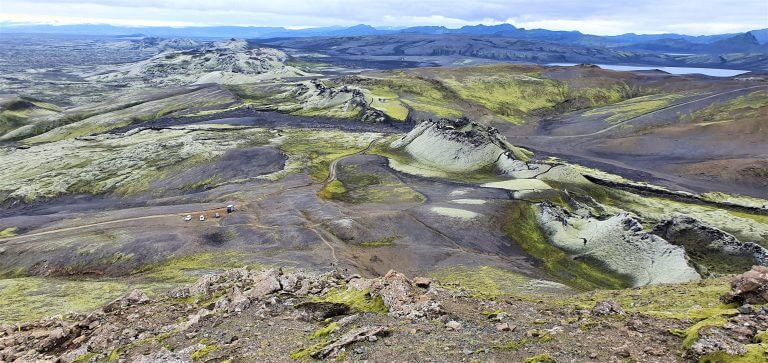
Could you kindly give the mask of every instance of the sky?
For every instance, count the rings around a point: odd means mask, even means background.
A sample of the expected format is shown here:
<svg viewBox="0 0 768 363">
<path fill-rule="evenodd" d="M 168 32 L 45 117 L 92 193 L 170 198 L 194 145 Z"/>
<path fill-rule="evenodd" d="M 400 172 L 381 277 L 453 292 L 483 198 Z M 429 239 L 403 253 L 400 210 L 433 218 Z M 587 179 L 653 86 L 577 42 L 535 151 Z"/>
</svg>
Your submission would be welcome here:
<svg viewBox="0 0 768 363">
<path fill-rule="evenodd" d="M 612 0 L 577 1 L 573 0 L 367 0 L 363 1 L 353 0 L 189 0 L 44 0 L 38 1 L 0 0 L 0 22 L 43 24 L 104 24 L 138 26 L 202 26 L 225 25 L 254 26 L 280 26 L 290 28 L 299 28 L 329 26 L 350 26 L 362 23 L 382 27 L 402 27 L 426 25 L 439 25 L 455 28 L 465 25 L 509 23 L 519 27 L 558 30 L 574 30 L 597 35 L 614 35 L 632 32 L 649 34 L 670 32 L 699 35 L 740 32 L 768 27 L 768 0 L 638 0 L 634 1 Z"/>
</svg>

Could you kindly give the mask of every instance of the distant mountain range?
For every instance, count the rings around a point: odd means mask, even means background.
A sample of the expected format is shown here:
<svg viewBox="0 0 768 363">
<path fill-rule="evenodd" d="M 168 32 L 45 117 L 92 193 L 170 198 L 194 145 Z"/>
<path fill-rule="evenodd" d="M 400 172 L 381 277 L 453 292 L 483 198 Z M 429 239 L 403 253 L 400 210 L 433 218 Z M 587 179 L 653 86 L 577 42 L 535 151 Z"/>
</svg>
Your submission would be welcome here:
<svg viewBox="0 0 768 363">
<path fill-rule="evenodd" d="M 613 36 L 601 36 L 586 34 L 576 31 L 555 31 L 543 29 L 523 29 L 510 24 L 465 26 L 460 28 L 453 29 L 442 26 L 422 26 L 403 28 L 378 28 L 363 24 L 347 27 L 325 27 L 301 29 L 288 29 L 281 27 L 252 27 L 230 26 L 198 27 L 127 27 L 107 25 L 19 25 L 8 23 L 0 23 L 0 33 L 37 33 L 67 35 L 136 36 L 208 38 L 238 38 L 261 39 L 313 37 L 339 37 L 392 35 L 403 34 L 487 36 L 615 48 L 638 51 L 702 54 L 745 53 L 768 53 L 768 28 L 739 33 L 697 36 L 670 33 L 664 34 L 637 34 L 631 33 Z"/>
</svg>

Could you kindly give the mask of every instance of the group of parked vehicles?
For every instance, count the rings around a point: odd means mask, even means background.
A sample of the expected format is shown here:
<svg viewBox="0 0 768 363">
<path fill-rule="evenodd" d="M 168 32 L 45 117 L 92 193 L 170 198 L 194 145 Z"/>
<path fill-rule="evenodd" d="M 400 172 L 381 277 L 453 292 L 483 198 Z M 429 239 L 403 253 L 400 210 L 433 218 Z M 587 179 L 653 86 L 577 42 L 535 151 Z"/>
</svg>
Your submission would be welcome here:
<svg viewBox="0 0 768 363">
<path fill-rule="evenodd" d="M 236 210 L 234 205 L 227 205 L 226 208 L 226 212 L 228 213 L 232 213 Z M 191 221 L 194 217 L 190 214 L 189 214 L 185 216 L 184 220 L 187 221 Z M 205 221 L 206 218 L 204 214 L 200 214 L 198 219 L 200 220 L 198 221 Z M 214 215 L 214 218 L 219 218 L 221 217 L 220 213 L 216 212 Z"/>
</svg>

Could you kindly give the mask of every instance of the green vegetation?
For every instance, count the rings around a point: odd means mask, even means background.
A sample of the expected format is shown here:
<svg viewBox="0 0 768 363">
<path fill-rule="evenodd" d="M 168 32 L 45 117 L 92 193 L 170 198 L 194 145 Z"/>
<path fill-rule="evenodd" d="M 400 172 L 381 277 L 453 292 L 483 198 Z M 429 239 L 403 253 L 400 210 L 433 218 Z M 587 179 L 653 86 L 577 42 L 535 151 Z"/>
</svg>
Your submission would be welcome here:
<svg viewBox="0 0 768 363">
<path fill-rule="evenodd" d="M 727 102 L 713 105 L 690 114 L 687 114 L 680 117 L 682 121 L 704 124 L 728 122 L 757 118 L 765 114 L 768 109 L 768 91 L 764 90 L 758 90 L 747 95 L 736 98 Z"/>
<path fill-rule="evenodd" d="M 460 100 L 453 92 L 438 81 L 408 74 L 401 71 L 387 73 L 386 79 L 375 79 L 365 80 L 362 85 L 374 96 L 378 95 L 387 100 L 386 105 L 380 109 L 395 119 L 399 119 L 407 109 L 405 105 L 417 111 L 431 113 L 439 117 L 456 117 L 461 115 L 461 111 L 456 108 L 455 102 Z M 394 97 L 399 97 L 400 104 L 395 103 Z"/>
<path fill-rule="evenodd" d="M 501 73 L 499 74 L 488 74 L 472 75 L 461 78 L 452 78 L 443 80 L 448 87 L 466 100 L 470 100 L 485 107 L 501 118 L 514 123 L 521 123 L 530 112 L 540 109 L 551 108 L 564 100 L 560 91 L 560 86 L 558 82 L 537 77 L 533 74 L 523 74 Z"/>
<path fill-rule="evenodd" d="M 322 339 L 321 341 L 313 345 L 290 353 L 290 358 L 303 361 L 308 360 L 315 352 L 319 351 L 327 346 L 333 342 Z"/>
<path fill-rule="evenodd" d="M 379 240 L 363 242 L 359 244 L 362 247 L 372 248 L 379 247 L 389 247 L 394 245 L 394 241 L 400 238 L 400 236 L 389 236 L 391 237 L 384 238 Z"/>
<path fill-rule="evenodd" d="M 721 351 L 708 354 L 700 358 L 699 363 L 761 363 L 766 361 L 766 352 L 768 352 L 768 344 L 763 343 L 759 344 L 746 344 L 747 351 L 744 355 L 738 356 L 728 354 L 725 352 Z"/>
<path fill-rule="evenodd" d="M 92 352 L 91 352 L 77 356 L 71 363 L 84 363 L 89 362 L 100 354 Z"/>
<path fill-rule="evenodd" d="M 502 229 L 510 239 L 518 244 L 528 253 L 540 261 L 547 272 L 556 279 L 570 286 L 581 289 L 610 288 L 615 289 L 628 287 L 632 284 L 629 278 L 605 271 L 596 263 L 588 263 L 571 259 L 566 253 L 548 242 L 537 221 L 535 207 L 525 202 L 513 202 L 505 214 L 502 221 Z"/>
<path fill-rule="evenodd" d="M 549 354 L 543 353 L 532 357 L 530 357 L 524 360 L 524 363 L 556 363 L 555 359 L 550 356 Z"/>
<path fill-rule="evenodd" d="M 0 279 L 0 294 L 3 298 L 3 303 L 0 307 L 0 324 L 11 323 L 16 323 L 38 319 L 44 316 L 52 316 L 64 314 L 70 312 L 84 312 L 93 310 L 114 299 L 130 291 L 133 287 L 125 283 L 109 281 L 81 280 L 69 280 L 57 278 L 27 277 L 20 278 Z M 56 304 L 51 304 L 52 300 L 56 300 Z"/>
<path fill-rule="evenodd" d="M 9 227 L 2 230 L 0 230 L 0 239 L 4 238 L 8 238 L 16 236 L 17 228 L 18 227 Z"/>
<path fill-rule="evenodd" d="M 217 350 L 221 348 L 220 347 L 216 345 L 205 345 L 204 347 L 196 351 L 191 354 L 191 358 L 195 361 L 197 361 L 205 359 L 208 355 Z"/>
<path fill-rule="evenodd" d="M 370 149 L 368 153 L 382 156 L 390 159 L 390 167 L 396 170 L 412 174 L 430 177 L 436 177 L 444 179 L 476 184 L 499 181 L 500 179 L 496 173 L 496 167 L 493 163 L 472 172 L 462 173 L 451 172 L 443 170 L 423 164 L 416 160 L 406 152 L 400 149 L 394 149 L 388 146 L 400 136 L 396 135 L 384 139 L 379 142 Z"/>
<path fill-rule="evenodd" d="M 171 257 L 166 260 L 152 264 L 148 264 L 132 273 L 146 282 L 168 283 L 181 284 L 195 282 L 201 273 L 221 271 L 230 268 L 236 268 L 245 266 L 244 253 L 235 251 L 218 251 L 216 252 L 205 252 L 182 256 Z M 253 268 L 259 268 L 255 265 L 249 265 Z"/>
<path fill-rule="evenodd" d="M 597 301 L 612 300 L 621 304 L 626 311 L 639 313 L 666 318 L 700 320 L 708 318 L 714 315 L 719 315 L 736 312 L 734 307 L 720 302 L 718 298 L 728 291 L 728 278 L 724 277 L 680 284 L 667 284 L 653 285 L 621 290 L 599 290 L 578 295 L 572 298 L 560 300 L 565 304 L 574 304 L 579 308 L 592 308 Z"/>
<path fill-rule="evenodd" d="M 332 161 L 341 157 L 353 154 L 367 147 L 378 135 L 371 133 L 348 133 L 340 131 L 323 131 L 303 129 L 286 130 L 286 136 L 279 146 L 290 158 L 286 167 L 289 172 L 308 171 L 313 180 L 320 182 L 328 178 L 329 173 L 328 169 Z"/>
<path fill-rule="evenodd" d="M 637 97 L 605 107 L 585 112 L 583 116 L 603 116 L 605 121 L 610 124 L 616 124 L 641 115 L 670 106 L 678 100 L 687 96 L 686 94 L 674 93 L 672 94 L 652 95 Z"/>
<path fill-rule="evenodd" d="M 383 314 L 387 314 L 388 310 L 380 296 L 371 296 L 369 290 L 359 290 L 352 288 L 345 289 L 343 288 L 338 288 L 330 291 L 320 298 L 317 299 L 317 301 L 327 302 L 348 305 L 353 311 L 364 312 L 369 312 Z"/>
<path fill-rule="evenodd" d="M 466 267 L 467 266 L 453 266 L 438 269 L 428 275 L 438 280 L 444 285 L 455 285 L 470 292 L 471 296 L 476 298 L 493 299 L 503 296 L 513 295 L 520 291 L 521 286 L 528 280 L 525 276 L 496 267 L 492 266 Z"/>
<path fill-rule="evenodd" d="M 309 338 L 312 339 L 324 338 L 326 337 L 339 328 L 339 324 L 336 322 L 332 322 L 326 326 L 319 329 L 312 333 Z"/>
<path fill-rule="evenodd" d="M 497 350 L 510 351 L 517 351 L 530 342 L 527 338 L 523 338 L 519 340 L 514 340 L 500 345 L 494 346 L 492 348 Z"/>
<path fill-rule="evenodd" d="M 4 178 L 0 179 L 0 189 L 7 198 L 31 201 L 44 197 L 50 198 L 65 194 L 98 194 L 111 193 L 122 195 L 145 192 L 152 183 L 198 165 L 215 161 L 227 151 L 234 148 L 267 144 L 272 136 L 268 130 L 251 128 L 214 131 L 200 130 L 193 127 L 170 130 L 148 130 L 121 137 L 98 137 L 88 140 L 69 140 L 38 145 L 11 153 L 0 153 L 0 163 L 5 164 Z"/>
<path fill-rule="evenodd" d="M 424 201 L 424 197 L 420 194 L 399 180 L 398 178 L 384 172 L 382 174 L 368 173 L 360 171 L 357 165 L 344 165 L 338 167 L 338 172 L 339 185 L 327 191 L 323 190 L 324 194 L 320 197 L 328 196 L 335 199 L 350 203 L 384 203 L 407 202 L 420 202 Z"/>
<path fill-rule="evenodd" d="M 318 193 L 318 197 L 325 199 L 340 199 L 340 197 L 344 195 L 347 191 L 343 184 L 339 180 L 335 179 L 330 182 L 324 185 L 322 189 Z"/>
<path fill-rule="evenodd" d="M 137 103 L 127 103 L 121 108 L 114 110 L 107 107 L 102 112 L 98 112 L 88 117 L 73 119 L 71 123 L 64 121 L 59 125 L 53 124 L 54 128 L 49 131 L 44 129 L 34 136 L 24 140 L 28 143 L 39 143 L 50 142 L 103 133 L 118 128 L 133 124 L 145 122 L 186 110 L 195 110 L 211 108 L 227 109 L 232 103 L 237 101 L 230 93 L 222 89 L 213 89 L 205 88 L 199 90 L 158 99 L 152 99 Z"/>
</svg>

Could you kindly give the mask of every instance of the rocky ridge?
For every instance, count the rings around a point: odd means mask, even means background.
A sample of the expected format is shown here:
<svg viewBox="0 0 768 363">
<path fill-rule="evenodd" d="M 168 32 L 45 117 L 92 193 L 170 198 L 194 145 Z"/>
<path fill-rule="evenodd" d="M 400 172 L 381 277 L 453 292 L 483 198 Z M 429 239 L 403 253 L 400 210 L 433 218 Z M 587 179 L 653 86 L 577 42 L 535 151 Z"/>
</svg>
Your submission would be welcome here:
<svg viewBox="0 0 768 363">
<path fill-rule="evenodd" d="M 235 357 L 245 361 L 276 361 L 316 359 L 343 360 L 350 358 L 375 360 L 414 358 L 459 360 L 468 359 L 520 361 L 524 357 L 544 359 L 548 362 L 577 360 L 618 361 L 629 359 L 656 362 L 674 362 L 725 355 L 734 359 L 760 357 L 765 348 L 762 340 L 768 327 L 768 309 L 747 304 L 765 304 L 768 287 L 768 268 L 757 268 L 732 280 L 733 290 L 723 298 L 739 308 L 724 310 L 723 317 L 708 325 L 712 318 L 687 328 L 683 321 L 664 319 L 626 311 L 620 304 L 610 300 L 597 301 L 591 310 L 560 305 L 555 301 L 530 301 L 512 298 L 495 301 L 472 297 L 462 290 L 451 289 L 429 278 L 417 277 L 412 280 L 394 270 L 377 279 L 343 275 L 336 271 L 320 274 L 275 269 L 255 270 L 240 268 L 202 277 L 194 284 L 152 297 L 137 289 L 89 314 L 71 314 L 13 326 L 0 327 L 0 362 L 96 362 L 101 361 L 172 362 L 217 361 Z M 274 331 L 281 331 L 280 338 L 275 340 Z"/>
</svg>

